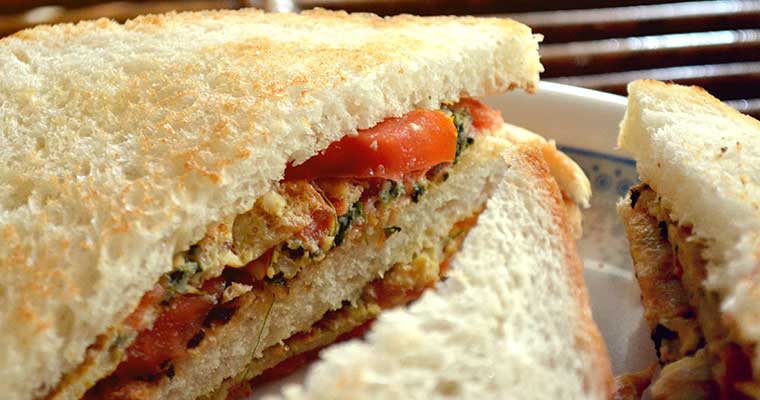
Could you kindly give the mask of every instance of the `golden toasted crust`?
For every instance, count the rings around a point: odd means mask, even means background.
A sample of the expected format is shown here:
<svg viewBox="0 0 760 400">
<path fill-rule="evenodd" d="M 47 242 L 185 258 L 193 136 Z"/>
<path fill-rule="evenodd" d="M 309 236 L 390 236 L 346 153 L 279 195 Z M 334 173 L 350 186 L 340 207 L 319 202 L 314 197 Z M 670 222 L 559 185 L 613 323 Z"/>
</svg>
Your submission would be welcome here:
<svg viewBox="0 0 760 400">
<path fill-rule="evenodd" d="M 144 292 L 172 267 L 172 255 L 200 239 L 208 227 L 250 208 L 255 198 L 268 191 L 272 182 L 281 179 L 287 160 L 301 161 L 345 134 L 414 108 L 432 108 L 463 95 L 481 95 L 519 86 L 532 91 L 540 69 L 536 39 L 526 26 L 505 19 L 380 17 L 323 11 L 270 15 L 252 9 L 144 16 L 123 24 L 103 20 L 28 29 L 0 41 L 0 181 L 0 367 L 0 391 L 11 400 L 43 395 L 83 360 L 88 345 L 131 312 Z"/>
<path fill-rule="evenodd" d="M 583 385 L 587 392 L 595 394 L 595 397 L 602 397 L 606 394 L 611 399 L 614 392 L 614 381 L 608 352 L 603 338 L 592 317 L 590 300 L 583 275 L 583 266 L 577 251 L 572 225 L 563 202 L 558 184 L 551 173 L 549 164 L 543 157 L 543 149 L 539 146 L 524 152 L 523 158 L 531 169 L 530 173 L 536 178 L 533 184 L 544 187 L 539 189 L 550 195 L 543 199 L 549 203 L 547 207 L 551 213 L 554 223 L 559 228 L 564 259 L 564 265 L 571 292 L 577 302 L 578 312 L 577 328 L 575 332 L 576 344 L 581 353 L 591 355 L 591 365 L 584 377 Z"/>
<path fill-rule="evenodd" d="M 557 149 L 556 144 L 553 140 L 549 141 L 539 135 L 524 128 L 508 124 L 504 124 L 506 136 L 511 141 L 517 143 L 527 143 L 535 146 L 541 150 L 544 159 L 548 165 L 552 176 L 557 182 L 562 193 L 580 207 L 588 208 L 591 196 L 591 184 L 581 168 L 569 157 L 561 151 Z"/>
<path fill-rule="evenodd" d="M 662 94 L 670 92 L 676 95 L 683 103 L 697 105 L 715 111 L 726 118 L 737 119 L 749 124 L 754 125 L 755 129 L 760 129 L 760 121 L 742 113 L 722 102 L 702 87 L 692 85 L 688 86 L 648 79 L 643 79 L 631 82 L 628 87 L 628 93 L 643 91 Z"/>
</svg>

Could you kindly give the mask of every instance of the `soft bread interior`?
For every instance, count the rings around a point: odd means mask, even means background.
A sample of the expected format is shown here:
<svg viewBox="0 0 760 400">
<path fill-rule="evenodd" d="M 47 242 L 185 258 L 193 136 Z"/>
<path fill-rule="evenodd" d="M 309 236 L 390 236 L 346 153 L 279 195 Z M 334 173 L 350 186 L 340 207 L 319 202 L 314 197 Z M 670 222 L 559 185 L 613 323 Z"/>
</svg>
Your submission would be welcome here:
<svg viewBox="0 0 760 400">
<path fill-rule="evenodd" d="M 518 87 L 533 90 L 541 69 L 537 49 L 538 38 L 525 26 L 504 18 L 423 18 L 404 16 L 384 19 L 373 15 L 318 11 L 301 14 L 266 14 L 255 9 L 144 16 L 123 24 L 105 20 L 32 28 L 0 41 L 0 88 L 2 125 L 0 129 L 0 228 L 3 244 L 0 248 L 0 350 L 0 392 L 8 400 L 26 399 L 44 395 L 67 373 L 82 363 L 89 345 L 130 313 L 158 278 L 172 269 L 172 257 L 203 237 L 208 227 L 247 209 L 281 177 L 288 160 L 302 161 L 346 134 L 415 108 L 430 109 L 464 95 L 478 96 Z"/>
<path fill-rule="evenodd" d="M 271 297 L 249 297 L 229 322 L 214 329 L 198 347 L 190 350 L 187 356 L 174 364 L 174 375 L 153 383 L 140 385 L 139 396 L 146 398 L 192 399 L 213 391 L 227 378 L 235 376 L 247 366 L 253 357 L 260 357 L 266 349 L 298 332 L 306 330 L 323 316 L 327 311 L 341 308 L 345 300 L 356 300 L 369 281 L 380 277 L 395 264 L 407 262 L 424 249 L 438 246 L 456 222 L 469 217 L 485 203 L 495 182 L 505 173 L 506 166 L 499 154 L 511 144 L 500 138 L 486 135 L 476 141 L 451 168 L 449 178 L 420 198 L 419 203 L 411 203 L 400 212 L 396 223 L 401 229 L 382 244 L 355 242 L 334 249 L 319 264 L 303 270 L 288 283 L 288 296 L 273 303 Z"/>
<path fill-rule="evenodd" d="M 365 341 L 353 341 L 331 347 L 321 354 L 322 360 L 310 369 L 304 385 L 286 387 L 282 395 L 288 399 L 428 399 L 453 398 L 482 399 L 608 399 L 612 389 L 611 366 L 599 332 L 592 320 L 580 265 L 558 188 L 537 150 L 524 152 L 516 150 L 507 156 L 508 172 L 499 181 L 493 196 L 453 262 L 450 277 L 433 291 L 428 291 L 410 307 L 381 314 Z"/>
</svg>

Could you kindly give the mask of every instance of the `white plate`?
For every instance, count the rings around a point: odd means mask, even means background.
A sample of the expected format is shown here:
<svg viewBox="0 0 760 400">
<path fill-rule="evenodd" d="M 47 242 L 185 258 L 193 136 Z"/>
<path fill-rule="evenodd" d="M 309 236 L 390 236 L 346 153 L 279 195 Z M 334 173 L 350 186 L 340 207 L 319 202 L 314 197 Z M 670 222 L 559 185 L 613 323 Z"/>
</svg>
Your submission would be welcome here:
<svg viewBox="0 0 760 400">
<path fill-rule="evenodd" d="M 578 245 L 584 262 L 586 283 L 590 293 L 594 318 L 601 330 L 608 347 L 615 374 L 642 369 L 650 365 L 656 358 L 642 314 L 639 290 L 634 278 L 623 227 L 615 211 L 615 203 L 637 179 L 634 163 L 614 150 L 619 124 L 625 111 L 626 99 L 618 96 L 564 85 L 542 82 L 536 94 L 513 92 L 484 99 L 488 104 L 502 111 L 505 121 L 527 128 L 548 138 L 556 140 L 559 146 L 581 166 L 591 181 L 593 194 L 590 208 L 584 211 L 584 235 Z M 276 393 L 284 381 L 258 388 L 251 399 L 267 394 Z M 302 381 L 304 370 L 287 378 L 286 382 Z"/>
</svg>

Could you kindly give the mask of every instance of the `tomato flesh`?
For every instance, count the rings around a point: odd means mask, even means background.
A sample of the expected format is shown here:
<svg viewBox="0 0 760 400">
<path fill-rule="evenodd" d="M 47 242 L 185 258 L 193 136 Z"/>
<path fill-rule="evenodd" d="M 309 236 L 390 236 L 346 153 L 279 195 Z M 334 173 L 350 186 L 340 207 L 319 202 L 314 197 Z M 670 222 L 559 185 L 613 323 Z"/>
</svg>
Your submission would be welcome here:
<svg viewBox="0 0 760 400">
<path fill-rule="evenodd" d="M 479 130 L 491 130 L 500 128 L 504 122 L 500 112 L 490 107 L 475 99 L 469 98 L 462 98 L 458 104 L 460 106 L 466 109 L 472 118 L 473 124 L 474 127 Z"/>
<path fill-rule="evenodd" d="M 127 350 L 127 356 L 114 373 L 115 376 L 123 378 L 146 377 L 161 372 L 162 364 L 184 354 L 186 350 L 188 341 L 201 330 L 204 319 L 214 304 L 207 296 L 197 296 L 179 296 L 173 299 L 166 309 L 158 316 L 151 329 L 142 331 Z"/>
<path fill-rule="evenodd" d="M 311 214 L 312 220 L 309 225 L 297 234 L 297 236 L 317 245 L 321 246 L 323 240 L 329 236 L 335 223 L 335 215 L 327 210 L 321 209 L 316 209 Z"/>
<path fill-rule="evenodd" d="M 440 111 L 415 110 L 397 118 L 389 118 L 371 128 L 361 131 L 355 136 L 347 136 L 331 145 L 322 153 L 297 166 L 288 166 L 285 175 L 286 180 L 329 178 L 379 178 L 399 180 L 404 174 L 413 171 L 425 170 L 440 163 L 453 161 L 456 150 L 457 131 L 451 119 Z"/>
<path fill-rule="evenodd" d="M 159 304 L 166 294 L 165 288 L 158 283 L 154 288 L 143 296 L 138 306 L 132 314 L 128 316 L 125 322 L 126 325 L 136 330 L 140 330 L 144 329 L 144 325 L 145 323 L 144 318 L 147 313 Z"/>
<path fill-rule="evenodd" d="M 416 110 L 397 118 L 388 118 L 371 128 L 359 131 L 357 136 L 347 136 L 331 145 L 323 152 L 296 166 L 289 165 L 285 173 L 285 180 L 310 180 L 322 178 L 378 178 L 400 180 L 406 174 L 423 171 L 441 163 L 453 161 L 456 153 L 457 131 L 451 119 L 440 111 Z M 474 128 L 478 130 L 489 130 L 501 128 L 503 121 L 501 113 L 474 99 L 462 98 L 456 106 L 464 108 L 471 115 Z"/>
</svg>

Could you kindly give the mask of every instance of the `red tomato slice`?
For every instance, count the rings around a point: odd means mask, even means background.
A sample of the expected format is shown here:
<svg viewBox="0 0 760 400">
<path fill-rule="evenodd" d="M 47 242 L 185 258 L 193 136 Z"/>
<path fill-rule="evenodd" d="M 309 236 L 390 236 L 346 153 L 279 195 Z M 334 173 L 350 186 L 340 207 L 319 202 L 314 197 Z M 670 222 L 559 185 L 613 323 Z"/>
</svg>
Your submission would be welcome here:
<svg viewBox="0 0 760 400">
<path fill-rule="evenodd" d="M 201 330 L 203 321 L 206 315 L 214 305 L 206 296 L 185 295 L 174 298 L 168 307 L 158 316 L 151 329 L 142 331 L 127 350 L 126 359 L 120 363 L 114 375 L 123 378 L 131 378 L 150 375 L 160 372 L 162 363 L 185 353 L 188 341 Z"/>
<path fill-rule="evenodd" d="M 289 166 L 285 173 L 285 180 L 329 178 L 379 178 L 399 180 L 405 173 L 428 169 L 440 163 L 453 161 L 456 150 L 457 131 L 451 119 L 440 111 L 415 110 L 397 118 L 389 118 L 369 129 L 363 130 L 356 136 L 347 136 L 331 145 L 322 153 L 297 166 Z"/>
<path fill-rule="evenodd" d="M 156 284 L 152 290 L 144 295 L 135 311 L 125 320 L 125 324 L 136 330 L 143 330 L 143 318 L 147 312 L 148 312 L 164 298 L 166 291 L 162 285 Z"/>
<path fill-rule="evenodd" d="M 497 129 L 501 127 L 504 122 L 500 112 L 486 105 L 475 99 L 469 98 L 462 98 L 458 104 L 466 109 L 472 117 L 474 127 L 479 130 L 492 129 Z"/>
</svg>

